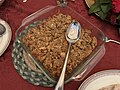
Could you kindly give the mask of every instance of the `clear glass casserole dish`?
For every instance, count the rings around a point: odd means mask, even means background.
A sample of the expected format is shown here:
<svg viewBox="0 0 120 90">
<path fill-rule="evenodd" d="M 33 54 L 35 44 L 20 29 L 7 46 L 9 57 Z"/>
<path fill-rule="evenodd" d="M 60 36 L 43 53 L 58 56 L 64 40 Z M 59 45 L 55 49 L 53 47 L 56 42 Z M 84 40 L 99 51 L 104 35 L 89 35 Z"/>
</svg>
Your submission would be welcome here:
<svg viewBox="0 0 120 90">
<path fill-rule="evenodd" d="M 43 20 L 48 18 L 48 17 L 53 15 L 57 13 L 58 11 L 66 15 L 69 15 L 80 23 L 82 28 L 86 28 L 90 30 L 92 30 L 92 36 L 95 36 L 97 39 L 97 45 L 90 55 L 86 58 L 78 65 L 76 66 L 78 67 L 74 68 L 72 72 L 66 76 L 65 80 L 65 84 L 66 83 L 73 79 L 74 76 L 75 78 L 75 76 L 80 74 L 84 72 L 83 71 L 87 72 L 92 69 L 95 64 L 96 64 L 97 60 L 97 58 L 95 63 L 95 61 L 92 63 L 93 58 L 95 58 L 100 51 L 100 50 L 103 46 L 105 42 L 104 39 L 105 41 L 105 36 L 103 32 L 91 23 L 86 19 L 83 17 L 78 13 L 68 6 L 65 7 L 55 6 L 50 5 L 52 6 L 47 6 L 41 9 L 27 17 L 23 20 L 21 26 L 17 29 L 16 34 L 16 40 L 18 40 L 18 41 L 22 46 L 24 50 L 28 55 L 34 62 L 37 66 L 46 76 L 46 77 L 54 83 L 58 82 L 57 81 L 57 79 L 53 77 L 43 65 L 33 56 L 32 55 L 25 45 L 23 43 L 21 39 L 22 39 L 22 38 L 26 33 L 29 28 L 30 27 L 34 27 L 34 25 L 35 25 Z M 85 70 L 87 66 L 92 66 L 89 69 L 89 70 L 85 71 Z M 91 64 L 93 65 L 88 65 L 90 64 L 93 63 Z"/>
</svg>

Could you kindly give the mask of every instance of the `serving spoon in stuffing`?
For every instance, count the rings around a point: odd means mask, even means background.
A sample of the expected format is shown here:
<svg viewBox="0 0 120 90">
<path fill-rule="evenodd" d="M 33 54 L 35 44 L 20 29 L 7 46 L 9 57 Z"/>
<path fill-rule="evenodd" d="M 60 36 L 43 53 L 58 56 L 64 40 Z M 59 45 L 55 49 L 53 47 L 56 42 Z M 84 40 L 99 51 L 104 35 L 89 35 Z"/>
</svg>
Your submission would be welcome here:
<svg viewBox="0 0 120 90">
<path fill-rule="evenodd" d="M 81 27 L 79 23 L 80 22 L 74 21 L 69 25 L 69 26 L 67 30 L 65 35 L 66 39 L 67 40 L 69 45 L 68 44 L 68 48 L 66 56 L 63 67 L 62 71 L 56 86 L 55 89 L 56 90 L 63 90 L 64 86 L 65 70 L 66 72 L 67 63 L 70 50 L 71 44 L 76 42 L 76 40 L 77 42 L 80 37 Z"/>
<path fill-rule="evenodd" d="M 0 26 L 0 37 L 3 36 L 4 32 L 5 34 L 6 29 L 1 23 Z"/>
</svg>

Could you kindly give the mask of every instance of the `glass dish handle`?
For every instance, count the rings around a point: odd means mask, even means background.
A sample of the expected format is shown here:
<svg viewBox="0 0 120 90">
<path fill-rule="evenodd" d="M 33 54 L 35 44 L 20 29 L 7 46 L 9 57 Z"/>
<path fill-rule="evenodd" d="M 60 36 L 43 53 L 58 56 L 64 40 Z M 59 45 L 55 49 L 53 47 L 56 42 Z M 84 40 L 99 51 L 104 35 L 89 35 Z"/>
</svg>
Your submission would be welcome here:
<svg viewBox="0 0 120 90">
<path fill-rule="evenodd" d="M 52 9 L 56 7 L 56 6 L 49 5 L 41 9 L 30 15 L 23 19 L 21 27 L 22 26 L 24 26 L 24 25 L 38 17 L 44 13 L 47 12 Z"/>
<path fill-rule="evenodd" d="M 80 81 L 86 76 L 85 73 L 87 70 L 86 68 L 82 73 L 74 77 L 71 78 L 75 81 Z M 84 77 L 84 75 L 85 75 L 85 76 Z"/>
</svg>

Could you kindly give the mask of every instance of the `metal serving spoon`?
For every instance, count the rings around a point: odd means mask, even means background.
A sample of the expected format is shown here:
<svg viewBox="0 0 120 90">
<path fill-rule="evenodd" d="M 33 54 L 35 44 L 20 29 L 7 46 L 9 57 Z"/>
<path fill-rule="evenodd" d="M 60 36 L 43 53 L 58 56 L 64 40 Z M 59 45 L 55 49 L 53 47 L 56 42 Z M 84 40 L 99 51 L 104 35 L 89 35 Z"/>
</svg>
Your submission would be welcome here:
<svg viewBox="0 0 120 90">
<path fill-rule="evenodd" d="M 0 37 L 5 33 L 6 29 L 1 23 L 0 26 Z"/>
<path fill-rule="evenodd" d="M 70 50 L 71 44 L 71 43 L 75 43 L 80 37 L 81 27 L 79 23 L 80 22 L 74 21 L 73 21 L 68 28 L 65 35 L 66 36 L 66 40 L 67 40 L 69 44 L 67 53 L 64 64 L 60 77 L 57 84 L 55 88 L 55 90 L 63 90 L 64 86 L 65 70 L 66 71 L 67 62 Z"/>
</svg>

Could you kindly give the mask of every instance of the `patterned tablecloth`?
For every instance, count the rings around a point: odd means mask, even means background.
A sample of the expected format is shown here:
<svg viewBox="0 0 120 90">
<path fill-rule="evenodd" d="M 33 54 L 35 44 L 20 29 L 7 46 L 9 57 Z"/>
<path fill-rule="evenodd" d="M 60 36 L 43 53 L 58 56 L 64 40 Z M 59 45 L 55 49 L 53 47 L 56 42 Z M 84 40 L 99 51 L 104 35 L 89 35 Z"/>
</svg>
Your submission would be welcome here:
<svg viewBox="0 0 120 90">
<path fill-rule="evenodd" d="M 54 90 L 54 88 L 51 88 L 39 86 L 34 85 L 30 83 L 29 83 L 20 76 L 16 71 L 13 64 L 12 56 L 13 44 L 15 41 L 15 33 L 16 29 L 20 26 L 22 21 L 25 17 L 42 8 L 48 5 L 56 5 L 56 0 L 29 0 L 25 3 L 22 2 L 22 0 L 6 0 L 0 8 L 0 18 L 6 21 L 10 26 L 12 30 L 12 39 L 10 44 L 8 48 L 5 52 L 0 58 L 0 90 Z M 94 15 L 95 16 L 89 16 L 88 13 L 88 8 L 86 5 L 84 0 L 76 0 L 74 3 L 69 0 L 68 1 L 68 5 L 74 9 L 79 13 L 86 18 L 95 25 L 99 28 L 109 37 L 113 39 L 120 40 L 120 37 L 117 32 L 117 29 L 113 26 L 107 22 L 103 22 L 100 18 Z M 111 69 L 120 69 L 120 49 L 120 45 L 115 44 L 110 42 L 105 44 L 106 52 L 104 56 L 101 60 L 88 75 L 86 78 L 94 73 L 102 70 Z M 77 90 L 79 86 L 83 81 L 79 82 L 72 81 L 65 85 L 65 90 Z M 51 84 L 50 82 L 49 84 Z"/>
</svg>

